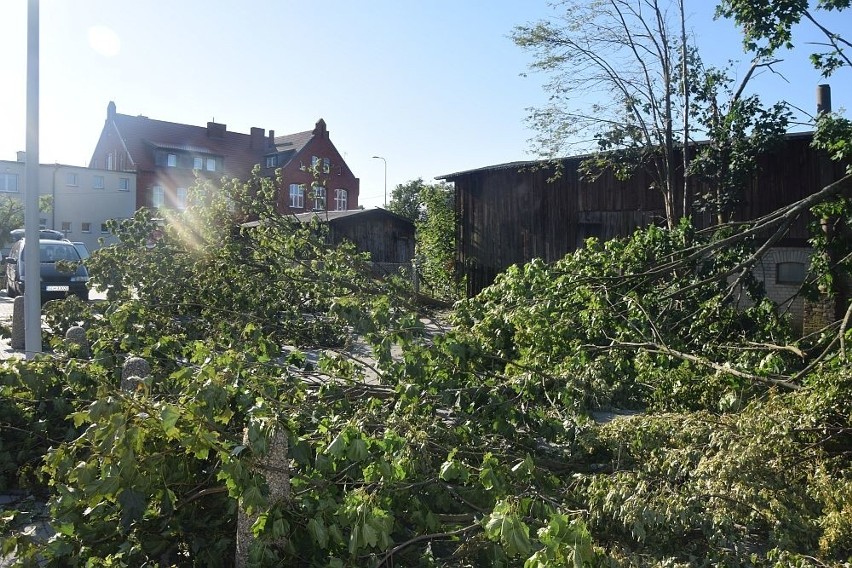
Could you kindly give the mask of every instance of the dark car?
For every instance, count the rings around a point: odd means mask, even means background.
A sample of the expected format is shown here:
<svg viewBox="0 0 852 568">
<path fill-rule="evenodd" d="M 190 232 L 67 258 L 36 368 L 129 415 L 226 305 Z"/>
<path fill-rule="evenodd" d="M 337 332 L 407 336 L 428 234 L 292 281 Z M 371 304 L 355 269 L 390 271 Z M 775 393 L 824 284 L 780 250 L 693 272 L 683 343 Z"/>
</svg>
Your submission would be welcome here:
<svg viewBox="0 0 852 568">
<path fill-rule="evenodd" d="M 73 294 L 84 300 L 88 300 L 89 292 L 87 285 L 88 273 L 77 250 L 71 242 L 64 240 L 41 239 L 39 243 L 40 255 L 41 299 L 46 300 L 63 298 Z M 22 239 L 14 243 L 7 258 L 3 261 L 5 265 L 7 281 L 6 285 L 8 296 L 13 297 L 24 292 L 26 270 L 24 254 L 26 241 Z M 68 265 L 57 264 L 58 261 L 67 261 Z"/>
</svg>

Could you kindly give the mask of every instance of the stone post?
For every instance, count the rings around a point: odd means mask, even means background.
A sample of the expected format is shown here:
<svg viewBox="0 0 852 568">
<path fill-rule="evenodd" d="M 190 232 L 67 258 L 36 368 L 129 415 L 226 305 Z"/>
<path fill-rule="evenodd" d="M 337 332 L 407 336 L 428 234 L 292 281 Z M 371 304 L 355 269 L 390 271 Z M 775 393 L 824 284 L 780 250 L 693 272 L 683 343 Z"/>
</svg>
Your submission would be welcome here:
<svg viewBox="0 0 852 568">
<path fill-rule="evenodd" d="M 121 385 L 121 389 L 130 392 L 135 391 L 138 387 L 142 379 L 150 375 L 151 371 L 149 363 L 143 358 L 133 356 L 126 359 L 122 368 Z"/>
<path fill-rule="evenodd" d="M 288 454 L 288 433 L 283 427 L 276 427 L 269 440 L 268 451 L 265 455 L 258 456 L 254 466 L 265 479 L 269 488 L 269 501 L 270 505 L 289 502 L 290 494 Z M 236 540 L 235 567 L 244 568 L 248 565 L 249 552 L 254 539 L 251 528 L 257 518 L 256 514 L 248 516 L 240 504 L 238 511 L 238 522 Z M 248 429 L 245 429 L 243 439 L 243 444 L 251 449 L 248 434 Z"/>
<path fill-rule="evenodd" d="M 76 345 L 77 353 L 82 357 L 89 357 L 89 346 L 85 329 L 80 326 L 71 326 L 66 332 L 65 337 L 67 346 L 72 350 Z"/>
</svg>

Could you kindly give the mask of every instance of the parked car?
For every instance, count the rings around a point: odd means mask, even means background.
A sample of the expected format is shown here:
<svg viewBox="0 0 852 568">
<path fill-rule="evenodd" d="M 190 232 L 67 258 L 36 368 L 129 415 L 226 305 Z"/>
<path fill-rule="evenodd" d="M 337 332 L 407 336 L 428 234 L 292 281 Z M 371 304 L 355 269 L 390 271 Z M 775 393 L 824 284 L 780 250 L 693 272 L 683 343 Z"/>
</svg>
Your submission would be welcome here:
<svg viewBox="0 0 852 568">
<path fill-rule="evenodd" d="M 90 255 L 90 252 L 87 246 L 84 242 L 72 242 L 72 243 L 83 260 L 87 259 Z"/>
<path fill-rule="evenodd" d="M 39 243 L 40 255 L 41 297 L 42 301 L 63 298 L 73 294 L 85 301 L 89 298 L 88 281 L 88 273 L 76 248 L 69 240 L 40 239 Z M 26 269 L 24 255 L 26 240 L 22 239 L 13 244 L 8 256 L 2 261 L 5 265 L 7 294 L 11 297 L 24 293 Z M 56 261 L 66 261 L 77 264 L 74 270 L 61 270 Z"/>
<path fill-rule="evenodd" d="M 65 235 L 60 231 L 49 229 L 39 229 L 39 238 L 42 239 L 65 240 Z M 17 241 L 23 239 L 25 236 L 25 228 L 20 228 L 9 231 L 13 241 Z"/>
</svg>

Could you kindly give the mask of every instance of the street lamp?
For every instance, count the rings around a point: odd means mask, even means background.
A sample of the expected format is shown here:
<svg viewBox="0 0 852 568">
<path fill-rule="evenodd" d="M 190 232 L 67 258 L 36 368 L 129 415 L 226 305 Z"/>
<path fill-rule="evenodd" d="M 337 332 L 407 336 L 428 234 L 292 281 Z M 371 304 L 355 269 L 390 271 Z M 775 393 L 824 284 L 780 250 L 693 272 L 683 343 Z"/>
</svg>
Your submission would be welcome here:
<svg viewBox="0 0 852 568">
<path fill-rule="evenodd" d="M 385 158 L 380 156 L 372 156 L 373 159 L 379 159 L 383 161 L 384 165 L 384 207 L 387 208 L 387 162 Z"/>
</svg>

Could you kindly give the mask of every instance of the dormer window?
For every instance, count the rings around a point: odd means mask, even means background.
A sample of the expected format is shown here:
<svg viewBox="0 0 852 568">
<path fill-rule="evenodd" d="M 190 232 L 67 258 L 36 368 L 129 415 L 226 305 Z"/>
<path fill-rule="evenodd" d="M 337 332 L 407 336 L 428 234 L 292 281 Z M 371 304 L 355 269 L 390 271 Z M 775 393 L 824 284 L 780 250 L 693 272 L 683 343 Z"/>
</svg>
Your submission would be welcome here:
<svg viewBox="0 0 852 568">
<path fill-rule="evenodd" d="M 167 154 L 167 166 L 170 167 L 177 167 L 177 155 L 172 153 L 168 153 L 170 154 Z"/>
<path fill-rule="evenodd" d="M 278 156 L 276 155 L 269 155 L 271 156 L 266 156 L 266 167 L 269 168 L 273 168 L 277 166 L 278 164 Z"/>
<path fill-rule="evenodd" d="M 206 161 L 206 170 L 211 172 L 215 172 L 217 169 L 216 163 L 216 159 L 214 158 L 207 158 Z"/>
<path fill-rule="evenodd" d="M 193 169 L 198 170 L 202 170 L 203 168 L 203 158 L 199 157 L 194 157 L 193 160 Z"/>
</svg>

